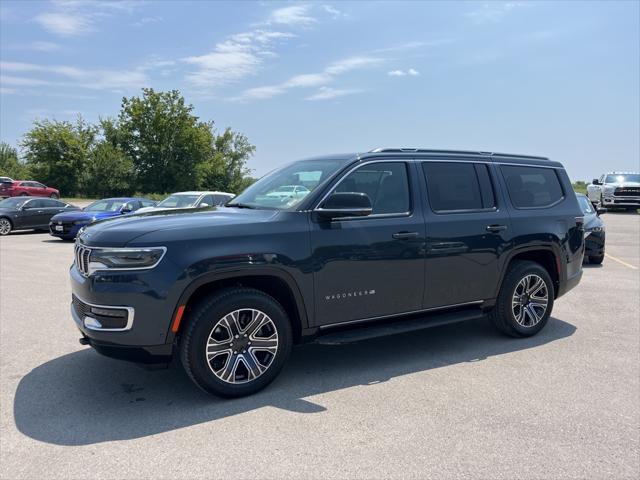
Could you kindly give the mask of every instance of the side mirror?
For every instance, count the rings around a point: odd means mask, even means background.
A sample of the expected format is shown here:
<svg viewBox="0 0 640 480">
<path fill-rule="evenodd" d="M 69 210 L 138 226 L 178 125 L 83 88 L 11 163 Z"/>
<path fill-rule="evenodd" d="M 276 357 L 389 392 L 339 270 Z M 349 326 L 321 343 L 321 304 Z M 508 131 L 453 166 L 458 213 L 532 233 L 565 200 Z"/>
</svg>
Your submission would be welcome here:
<svg viewBox="0 0 640 480">
<path fill-rule="evenodd" d="M 131 213 L 133 211 L 129 208 L 123 208 L 119 211 L 123 214 Z"/>
<path fill-rule="evenodd" d="M 200 208 L 206 208 L 211 206 L 207 203 L 201 203 L 200 206 Z"/>
<path fill-rule="evenodd" d="M 600 215 L 605 213 L 609 210 L 607 208 L 599 207 L 600 208 L 596 208 L 596 212 L 597 216 L 601 216 Z"/>
<path fill-rule="evenodd" d="M 592 182 L 593 185 L 600 185 L 600 183 L 598 179 L 593 179 Z"/>
<path fill-rule="evenodd" d="M 332 219 L 342 217 L 350 217 L 367 216 L 372 213 L 372 206 L 371 201 L 367 194 L 358 192 L 335 192 L 328 197 L 316 211 L 319 216 L 326 219 Z"/>
</svg>

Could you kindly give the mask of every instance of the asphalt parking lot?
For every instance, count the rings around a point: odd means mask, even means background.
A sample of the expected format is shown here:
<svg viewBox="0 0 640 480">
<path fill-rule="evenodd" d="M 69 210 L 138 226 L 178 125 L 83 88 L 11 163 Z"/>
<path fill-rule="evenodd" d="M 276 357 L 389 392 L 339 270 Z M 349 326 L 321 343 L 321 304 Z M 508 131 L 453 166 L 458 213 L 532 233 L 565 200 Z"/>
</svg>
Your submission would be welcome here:
<svg viewBox="0 0 640 480">
<path fill-rule="evenodd" d="M 16 233 L 0 239 L 0 403 L 1 407 L 0 470 L 3 478 L 465 478 L 639 478 L 640 461 L 640 214 L 606 213 L 608 255 L 602 267 L 586 266 L 582 284 L 556 303 L 550 324 L 535 338 L 515 340 L 499 335 L 484 321 L 457 324 L 350 345 L 334 346 L 307 345 L 296 348 L 288 367 L 270 387 L 255 396 L 236 400 L 223 400 L 207 396 L 192 385 L 178 365 L 152 372 L 101 356 L 78 343 L 79 336 L 69 315 L 70 289 L 67 274 L 74 246 L 41 233 Z"/>
</svg>

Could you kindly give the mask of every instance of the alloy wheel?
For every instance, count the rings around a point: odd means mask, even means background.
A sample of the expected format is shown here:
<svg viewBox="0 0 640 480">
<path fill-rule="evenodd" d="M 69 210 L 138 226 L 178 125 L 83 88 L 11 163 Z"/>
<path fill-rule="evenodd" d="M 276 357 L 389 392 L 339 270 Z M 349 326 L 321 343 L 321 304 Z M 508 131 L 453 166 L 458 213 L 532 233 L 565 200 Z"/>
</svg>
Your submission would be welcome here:
<svg viewBox="0 0 640 480">
<path fill-rule="evenodd" d="M 11 224 L 9 220 L 2 218 L 4 219 L 0 219 L 0 235 L 7 235 L 11 230 Z"/>
<path fill-rule="evenodd" d="M 515 288 L 512 299 L 512 312 L 515 319 L 518 324 L 523 327 L 532 327 L 536 325 L 543 319 L 548 307 L 549 297 L 549 293 L 545 281 L 539 276 L 535 274 L 528 274 L 519 281 Z"/>
<path fill-rule="evenodd" d="M 218 379 L 231 384 L 238 384 L 250 382 L 261 376 L 270 366 L 275 358 L 278 348 L 278 335 L 274 322 L 266 313 L 255 309 L 238 309 L 226 315 L 217 322 L 209 334 L 206 347 L 206 361 L 210 369 Z"/>
</svg>

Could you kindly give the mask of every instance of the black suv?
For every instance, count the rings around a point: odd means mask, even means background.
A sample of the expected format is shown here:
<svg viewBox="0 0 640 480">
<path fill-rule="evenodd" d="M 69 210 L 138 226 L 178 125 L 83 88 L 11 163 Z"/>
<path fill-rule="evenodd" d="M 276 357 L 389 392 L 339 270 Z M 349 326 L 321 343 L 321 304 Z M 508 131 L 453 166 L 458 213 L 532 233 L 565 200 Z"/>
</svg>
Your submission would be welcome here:
<svg viewBox="0 0 640 480">
<path fill-rule="evenodd" d="M 580 282 L 584 247 L 583 215 L 562 164 L 540 157 L 490 153 L 412 149 L 377 149 L 367 153 L 319 157 L 295 162 L 267 174 L 224 207 L 133 215 L 102 221 L 86 228 L 78 237 L 71 274 L 73 295 L 71 313 L 82 334 L 81 342 L 108 356 L 145 363 L 166 362 L 178 354 L 187 373 L 201 389 L 223 396 L 240 396 L 256 392 L 274 379 L 284 365 L 293 345 L 313 339 L 331 343 L 350 341 L 487 315 L 500 330 L 515 337 L 535 335 L 547 323 L 555 300 Z"/>
</svg>

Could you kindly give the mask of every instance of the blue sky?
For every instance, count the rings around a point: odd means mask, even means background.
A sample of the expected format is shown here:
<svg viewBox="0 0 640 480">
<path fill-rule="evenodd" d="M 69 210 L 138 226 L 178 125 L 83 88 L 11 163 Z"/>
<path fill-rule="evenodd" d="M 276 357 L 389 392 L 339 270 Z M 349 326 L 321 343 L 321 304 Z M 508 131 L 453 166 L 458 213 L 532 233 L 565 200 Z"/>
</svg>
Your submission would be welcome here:
<svg viewBox="0 0 640 480">
<path fill-rule="evenodd" d="M 58 0 L 60 1 L 0 1 L 0 139 L 16 145 L 35 118 L 73 119 L 79 113 L 90 121 L 117 114 L 122 96 L 137 95 L 142 87 L 181 90 L 201 118 L 215 120 L 218 129 L 229 126 L 246 134 L 258 149 L 249 165 L 257 176 L 292 159 L 330 152 L 362 151 L 381 146 L 412 146 L 542 154 L 565 163 L 573 180 L 590 179 L 608 169 L 640 169 L 640 2 L 318 2 L 183 2 Z"/>
</svg>

